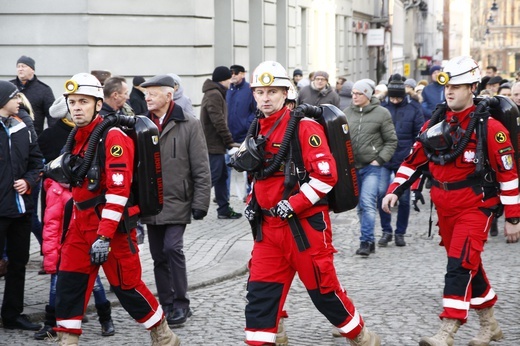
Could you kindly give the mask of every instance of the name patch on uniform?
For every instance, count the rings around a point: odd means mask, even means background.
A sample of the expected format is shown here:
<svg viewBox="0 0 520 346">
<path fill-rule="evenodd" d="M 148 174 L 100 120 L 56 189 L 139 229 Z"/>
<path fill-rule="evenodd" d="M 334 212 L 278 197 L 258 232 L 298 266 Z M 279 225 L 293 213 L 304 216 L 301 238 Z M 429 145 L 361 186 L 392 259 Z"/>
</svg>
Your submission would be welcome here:
<svg viewBox="0 0 520 346">
<path fill-rule="evenodd" d="M 501 149 L 500 148 L 498 152 L 500 153 L 498 154 L 504 154 L 504 153 L 512 151 L 512 147 L 509 146 Z"/>
<path fill-rule="evenodd" d="M 321 146 L 321 142 L 322 143 L 321 139 L 318 135 L 314 134 L 309 137 L 309 144 L 313 147 L 317 147 Z"/>
<path fill-rule="evenodd" d="M 116 173 L 112 174 L 112 180 L 114 185 L 117 186 L 122 186 L 124 182 L 124 178 L 123 174 L 119 173 Z"/>
<path fill-rule="evenodd" d="M 513 159 L 511 154 L 507 154 L 509 155 L 505 155 L 501 156 L 502 163 L 505 170 L 511 170 L 513 167 Z"/>
<path fill-rule="evenodd" d="M 499 143 L 504 143 L 507 139 L 507 137 L 505 133 L 501 131 L 499 131 L 499 132 L 495 134 L 495 140 Z"/>
<path fill-rule="evenodd" d="M 119 157 L 123 155 L 123 148 L 119 145 L 115 145 L 110 148 L 110 154 L 114 157 Z"/>
<path fill-rule="evenodd" d="M 470 163 L 474 162 L 475 155 L 475 151 L 471 150 L 469 150 L 464 152 L 463 159 L 464 162 Z"/>
<path fill-rule="evenodd" d="M 320 161 L 322 162 L 318 162 L 318 168 L 321 175 L 329 175 L 330 173 L 330 167 L 329 162 L 325 161 Z"/>
</svg>

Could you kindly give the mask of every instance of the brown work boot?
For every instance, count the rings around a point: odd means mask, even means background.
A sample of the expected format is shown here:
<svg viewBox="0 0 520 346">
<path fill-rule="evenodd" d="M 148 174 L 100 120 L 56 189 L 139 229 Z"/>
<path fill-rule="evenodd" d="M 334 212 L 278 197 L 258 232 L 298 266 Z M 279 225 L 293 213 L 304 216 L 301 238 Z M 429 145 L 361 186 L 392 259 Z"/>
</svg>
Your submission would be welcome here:
<svg viewBox="0 0 520 346">
<path fill-rule="evenodd" d="M 275 343 L 276 346 L 287 346 L 288 344 L 288 337 L 285 329 L 284 322 L 285 318 L 280 318 L 279 320 Z"/>
<path fill-rule="evenodd" d="M 167 323 L 166 318 L 163 318 L 159 324 L 150 330 L 150 334 L 152 341 L 152 346 L 180 346 L 180 340 L 176 334 L 170 329 Z"/>
<path fill-rule="evenodd" d="M 59 346 L 78 346 L 79 340 L 79 335 L 77 334 L 68 333 L 64 332 L 59 332 L 57 333 L 58 337 L 57 341 Z"/>
<path fill-rule="evenodd" d="M 480 328 L 478 334 L 469 342 L 468 346 L 485 346 L 489 345 L 491 341 L 497 341 L 502 339 L 503 335 L 502 331 L 494 317 L 494 307 L 489 307 L 491 308 L 476 309 L 477 315 L 479 316 L 479 320 Z"/>
<path fill-rule="evenodd" d="M 363 327 L 363 328 L 358 336 L 353 339 L 349 340 L 351 346 L 380 346 L 381 344 L 381 340 L 379 336 L 375 333 L 369 330 L 368 329 L 367 327 Z"/>
<path fill-rule="evenodd" d="M 442 323 L 438 333 L 431 337 L 421 337 L 419 344 L 421 346 L 454 346 L 454 336 L 461 324 L 459 320 L 455 319 L 450 319 L 446 318 L 442 320 Z"/>
</svg>

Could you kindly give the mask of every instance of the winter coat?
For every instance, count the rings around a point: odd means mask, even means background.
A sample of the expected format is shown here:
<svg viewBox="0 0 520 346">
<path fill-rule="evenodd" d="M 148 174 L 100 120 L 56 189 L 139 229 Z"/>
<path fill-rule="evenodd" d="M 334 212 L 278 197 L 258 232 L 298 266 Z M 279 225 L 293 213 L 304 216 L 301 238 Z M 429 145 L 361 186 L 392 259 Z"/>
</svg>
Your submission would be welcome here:
<svg viewBox="0 0 520 346">
<path fill-rule="evenodd" d="M 69 189 L 64 187 L 54 180 L 48 178 L 44 180 L 43 187 L 46 193 L 46 207 L 44 215 L 44 219 L 42 235 L 43 239 L 42 250 L 44 257 L 43 265 L 46 272 L 50 274 L 56 273 L 59 260 L 59 256 L 61 245 L 61 240 L 63 231 L 64 211 L 66 203 L 72 198 L 72 194 Z"/>
<path fill-rule="evenodd" d="M 353 104 L 344 110 L 349 126 L 354 155 L 355 167 L 358 169 L 365 167 L 375 160 L 381 165 L 390 160 L 397 146 L 397 137 L 390 113 L 386 108 L 379 106 L 380 103 L 377 97 L 372 96 L 369 104 L 362 108 L 358 107 Z"/>
<path fill-rule="evenodd" d="M 31 192 L 40 180 L 40 175 L 43 168 L 43 157 L 38 146 L 34 131 L 31 131 L 25 121 L 15 115 L 8 118 L 0 117 L 0 175 L 3 179 L 0 179 L 0 217 L 9 217 L 14 218 L 34 211 L 33 198 Z M 29 187 L 25 194 L 19 195 L 13 187 L 13 182 L 19 179 L 23 179 L 28 183 Z"/>
<path fill-rule="evenodd" d="M 243 79 L 241 83 L 237 85 L 232 84 L 226 95 L 226 100 L 228 108 L 228 127 L 232 135 L 234 142 L 240 143 L 243 142 L 256 113 L 257 107 L 256 102 L 254 99 L 250 84 Z"/>
<path fill-rule="evenodd" d="M 43 130 L 45 119 L 47 117 L 48 127 L 52 126 L 56 121 L 56 119 L 52 118 L 49 113 L 49 109 L 55 100 L 55 98 L 51 88 L 46 84 L 40 81 L 36 75 L 32 79 L 24 84 L 17 78 L 10 81 L 12 83 L 16 85 L 19 91 L 25 95 L 29 101 L 34 111 L 34 128 L 38 136 Z"/>
<path fill-rule="evenodd" d="M 147 110 L 147 105 L 144 94 L 142 91 L 134 87 L 133 87 L 128 101 L 130 105 L 134 111 L 136 115 L 143 115 L 147 113 L 148 109 Z"/>
<path fill-rule="evenodd" d="M 402 102 L 396 105 L 390 102 L 388 96 L 381 105 L 390 111 L 398 140 L 397 148 L 389 162 L 385 163 L 384 166 L 389 169 L 396 171 L 404 160 L 409 154 L 419 132 L 424 123 L 424 119 L 420 105 L 408 95 L 406 95 Z"/>
<path fill-rule="evenodd" d="M 445 101 L 444 87 L 436 82 L 433 82 L 424 88 L 421 95 L 423 100 L 422 105 L 425 121 L 431 119 L 432 113 L 435 109 L 437 105 Z"/>
<path fill-rule="evenodd" d="M 206 139 L 208 152 L 210 154 L 226 154 L 226 149 L 230 148 L 234 141 L 227 123 L 227 115 L 228 113 L 226 99 L 226 90 L 224 86 L 209 79 L 204 82 L 202 90 L 204 94 L 201 104 L 200 119 Z"/>
<path fill-rule="evenodd" d="M 206 144 L 200 121 L 194 117 L 185 114 L 180 106 L 175 104 L 169 116 L 162 125 L 163 129 L 160 134 L 161 165 L 163 180 L 163 192 L 164 198 L 162 211 L 156 216 L 145 217 L 141 219 L 142 223 L 155 225 L 178 224 L 190 224 L 192 209 L 207 211 L 209 207 L 211 186 L 210 170 Z M 151 117 L 149 112 L 147 117 Z"/>
<path fill-rule="evenodd" d="M 340 102 L 339 109 L 342 110 L 350 106 L 352 101 L 352 88 L 354 83 L 350 81 L 346 81 L 342 86 L 342 87 L 339 93 L 340 98 Z"/>
<path fill-rule="evenodd" d="M 328 83 L 326 87 L 321 90 L 315 89 L 313 81 L 311 84 L 303 88 L 299 91 L 297 104 L 305 103 L 317 106 L 323 104 L 332 104 L 339 108 L 340 105 L 340 98 L 338 94 L 333 89 Z"/>
<path fill-rule="evenodd" d="M 75 125 L 70 121 L 64 118 L 65 119 L 59 119 L 57 123 L 52 126 L 45 129 L 38 138 L 38 143 L 41 151 L 45 159 L 46 164 L 59 156 L 62 152 L 63 148 L 70 133 Z"/>
<path fill-rule="evenodd" d="M 193 107 L 191 99 L 183 93 L 184 89 L 183 89 L 182 85 L 179 84 L 177 89 L 174 94 L 173 98 L 175 103 L 181 107 L 185 114 L 195 117 L 196 117 L 194 108 Z"/>
</svg>

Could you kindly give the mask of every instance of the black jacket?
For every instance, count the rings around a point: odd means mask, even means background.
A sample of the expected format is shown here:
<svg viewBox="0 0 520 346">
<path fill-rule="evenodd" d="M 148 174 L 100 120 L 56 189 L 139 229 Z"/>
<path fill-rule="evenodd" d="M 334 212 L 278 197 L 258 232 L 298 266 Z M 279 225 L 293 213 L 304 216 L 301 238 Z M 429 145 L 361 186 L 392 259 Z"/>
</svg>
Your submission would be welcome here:
<svg viewBox="0 0 520 346">
<path fill-rule="evenodd" d="M 3 179 L 0 179 L 0 217 L 19 217 L 24 214 L 34 212 L 33 197 L 29 194 L 20 195 L 13 189 L 13 181 L 20 179 L 25 179 L 29 184 L 30 190 L 34 189 L 40 178 L 40 174 L 43 168 L 43 157 L 40 151 L 34 134 L 20 117 L 10 117 L 8 118 L 0 117 L 0 175 Z"/>
<path fill-rule="evenodd" d="M 70 133 L 74 126 L 73 122 L 68 122 L 68 125 L 63 119 L 59 119 L 57 123 L 52 126 L 45 129 L 38 138 L 38 143 L 41 151 L 45 159 L 45 162 L 48 163 L 56 158 L 60 155 L 63 148 Z"/>
<path fill-rule="evenodd" d="M 34 76 L 32 80 L 28 81 L 25 85 L 17 78 L 10 81 L 17 86 L 18 90 L 24 94 L 30 102 L 34 112 L 34 126 L 37 134 L 39 135 L 43 130 L 45 118 L 47 118 L 48 126 L 52 126 L 56 121 L 56 119 L 52 118 L 49 113 L 49 109 L 55 100 L 55 98 L 51 88 L 46 84 L 38 80 L 37 76 Z"/>
<path fill-rule="evenodd" d="M 139 90 L 135 88 L 133 88 L 130 94 L 129 103 L 130 105 L 133 109 L 136 115 L 144 115 L 148 113 L 147 105 L 144 94 Z"/>
</svg>

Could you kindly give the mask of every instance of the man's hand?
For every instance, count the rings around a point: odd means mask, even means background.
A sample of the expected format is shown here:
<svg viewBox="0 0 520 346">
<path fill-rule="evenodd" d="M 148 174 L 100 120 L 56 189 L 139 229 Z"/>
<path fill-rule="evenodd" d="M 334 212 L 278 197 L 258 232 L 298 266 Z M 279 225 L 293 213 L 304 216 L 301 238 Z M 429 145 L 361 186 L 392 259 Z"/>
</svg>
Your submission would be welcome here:
<svg viewBox="0 0 520 346">
<path fill-rule="evenodd" d="M 92 244 L 90 251 L 91 263 L 96 265 L 100 265 L 104 263 L 107 259 L 110 251 L 111 250 L 110 245 L 110 239 L 106 238 L 100 235 L 97 240 Z"/>
<path fill-rule="evenodd" d="M 388 194 L 383 198 L 382 203 L 382 209 L 387 213 L 391 213 L 391 212 L 390 208 L 394 207 L 396 204 L 398 200 L 398 196 L 395 194 Z"/>
<path fill-rule="evenodd" d="M 520 238 L 520 223 L 515 225 L 510 223 L 506 221 L 505 224 L 504 230 L 504 234 L 506 238 L 506 242 L 509 243 L 517 243 Z"/>
<path fill-rule="evenodd" d="M 233 147 L 229 149 L 227 149 L 226 153 L 228 154 L 226 155 L 233 156 L 238 150 L 238 148 L 237 147 Z"/>
<path fill-rule="evenodd" d="M 293 216 L 294 215 L 294 211 L 288 200 L 282 200 L 276 205 L 275 209 L 276 213 L 277 216 L 284 220 Z"/>
<path fill-rule="evenodd" d="M 26 180 L 22 179 L 19 179 L 14 181 L 13 188 L 21 195 L 25 194 L 28 190 L 28 184 Z"/>
<path fill-rule="evenodd" d="M 197 209 L 192 209 L 192 215 L 194 220 L 201 220 L 207 215 L 207 211 L 205 211 Z"/>
<path fill-rule="evenodd" d="M 245 218 L 249 221 L 253 221 L 254 220 L 256 216 L 256 212 L 255 211 L 251 206 L 250 204 L 247 204 L 244 210 L 244 214 Z"/>
<path fill-rule="evenodd" d="M 425 201 L 421 191 L 417 190 L 413 190 L 411 193 L 411 199 L 413 203 L 413 207 L 415 211 L 420 212 L 418 205 L 419 200 L 423 206 L 425 203 Z"/>
</svg>

